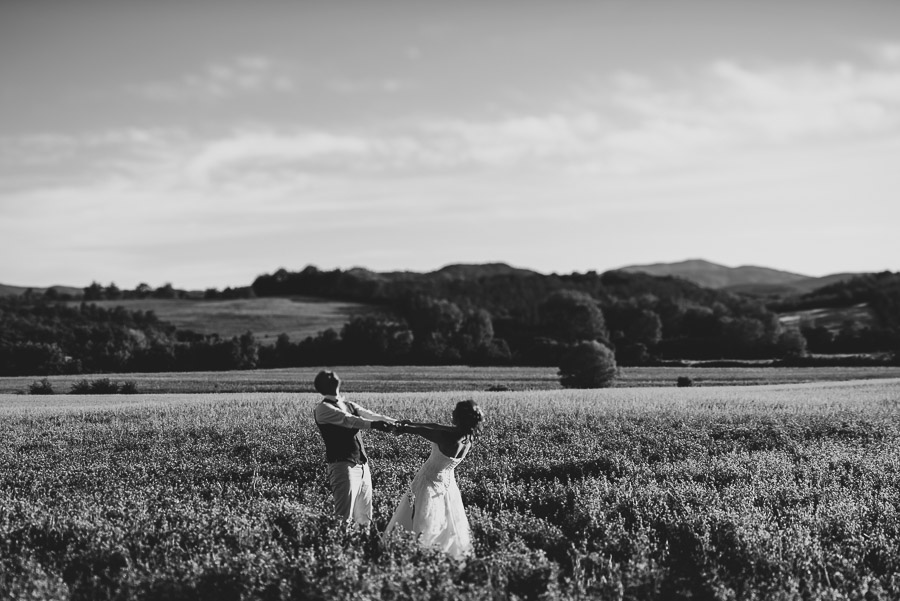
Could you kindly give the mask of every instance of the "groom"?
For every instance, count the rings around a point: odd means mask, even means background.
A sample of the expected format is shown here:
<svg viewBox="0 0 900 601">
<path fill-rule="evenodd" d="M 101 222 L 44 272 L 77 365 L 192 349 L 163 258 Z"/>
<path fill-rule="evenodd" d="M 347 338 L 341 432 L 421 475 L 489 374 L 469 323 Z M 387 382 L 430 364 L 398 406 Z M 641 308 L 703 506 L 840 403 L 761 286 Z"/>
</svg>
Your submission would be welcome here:
<svg viewBox="0 0 900 601">
<path fill-rule="evenodd" d="M 372 518 L 372 487 L 371 474 L 360 429 L 372 429 L 393 433 L 395 419 L 377 414 L 345 399 L 340 393 L 340 378 L 332 371 L 320 371 L 314 379 L 315 390 L 324 396 L 315 408 L 314 417 L 325 444 L 330 486 L 332 491 L 336 514 L 348 521 L 352 519 L 363 525 L 370 523 Z"/>
</svg>

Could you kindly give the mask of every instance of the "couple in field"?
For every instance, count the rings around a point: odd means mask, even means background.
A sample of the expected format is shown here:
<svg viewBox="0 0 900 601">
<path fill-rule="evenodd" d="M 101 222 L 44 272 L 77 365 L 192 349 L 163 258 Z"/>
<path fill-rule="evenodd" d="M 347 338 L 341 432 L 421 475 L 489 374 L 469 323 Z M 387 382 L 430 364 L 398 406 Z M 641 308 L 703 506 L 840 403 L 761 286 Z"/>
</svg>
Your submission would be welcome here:
<svg viewBox="0 0 900 601">
<path fill-rule="evenodd" d="M 364 525 L 369 524 L 372 518 L 372 483 L 368 460 L 360 430 L 372 429 L 399 435 L 414 434 L 432 442 L 431 454 L 415 476 L 408 490 L 401 498 L 384 534 L 400 529 L 417 533 L 422 545 L 439 549 L 458 559 L 471 552 L 472 546 L 468 523 L 454 471 L 466 456 L 482 427 L 483 413 L 473 400 L 459 401 L 452 413 L 452 425 L 412 422 L 380 415 L 349 401 L 340 394 L 340 378 L 332 371 L 320 371 L 314 381 L 315 390 L 324 397 L 315 407 L 314 417 L 325 444 L 330 486 L 337 515 Z"/>
</svg>

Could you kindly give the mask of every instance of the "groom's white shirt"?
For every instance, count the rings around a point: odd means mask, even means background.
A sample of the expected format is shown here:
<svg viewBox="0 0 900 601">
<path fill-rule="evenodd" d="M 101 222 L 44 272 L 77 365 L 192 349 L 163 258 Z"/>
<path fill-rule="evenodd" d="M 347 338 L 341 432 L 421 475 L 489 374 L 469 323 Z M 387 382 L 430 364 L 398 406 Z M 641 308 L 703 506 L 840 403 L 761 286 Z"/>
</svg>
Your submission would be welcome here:
<svg viewBox="0 0 900 601">
<path fill-rule="evenodd" d="M 347 428 L 370 429 L 373 421 L 382 421 L 394 423 L 396 419 L 375 413 L 347 400 L 341 395 L 325 395 L 324 400 L 318 403 L 315 409 L 315 419 L 317 423 L 334 425 Z M 359 418 L 351 413 L 351 406 L 359 413 Z M 334 403 L 324 402 L 331 399 Z"/>
</svg>

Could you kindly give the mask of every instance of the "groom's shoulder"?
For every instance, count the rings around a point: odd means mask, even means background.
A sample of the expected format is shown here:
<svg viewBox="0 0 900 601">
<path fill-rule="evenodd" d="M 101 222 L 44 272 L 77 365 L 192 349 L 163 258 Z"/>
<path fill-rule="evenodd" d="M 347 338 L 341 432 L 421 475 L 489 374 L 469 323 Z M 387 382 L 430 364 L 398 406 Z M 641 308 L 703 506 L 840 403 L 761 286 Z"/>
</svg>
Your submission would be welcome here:
<svg viewBox="0 0 900 601">
<path fill-rule="evenodd" d="M 339 410 L 337 403 L 333 400 L 327 397 L 321 397 L 315 404 L 315 411 L 324 410 Z M 345 401 L 346 405 L 350 405 L 350 403 Z"/>
</svg>

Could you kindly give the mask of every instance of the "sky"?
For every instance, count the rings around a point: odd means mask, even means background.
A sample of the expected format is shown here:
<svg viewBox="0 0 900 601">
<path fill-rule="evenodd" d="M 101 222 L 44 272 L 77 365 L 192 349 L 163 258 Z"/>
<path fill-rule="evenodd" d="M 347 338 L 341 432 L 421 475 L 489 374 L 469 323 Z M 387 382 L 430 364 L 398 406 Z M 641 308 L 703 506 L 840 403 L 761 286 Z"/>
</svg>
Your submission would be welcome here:
<svg viewBox="0 0 900 601">
<path fill-rule="evenodd" d="M 0 283 L 23 286 L 113 284 L 126 289 L 142 283 L 192 289 L 248 285 L 260 274 L 305 268 L 431 271 L 452 263 L 501 262 L 546 273 L 600 272 L 628 265 L 701 258 L 729 266 L 758 265 L 814 276 L 843 272 L 900 271 L 900 4 L 894 0 L 460 0 L 456 1 L 0 0 Z"/>
</svg>

